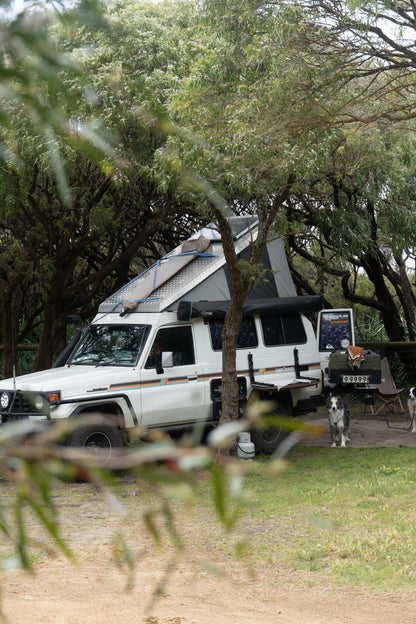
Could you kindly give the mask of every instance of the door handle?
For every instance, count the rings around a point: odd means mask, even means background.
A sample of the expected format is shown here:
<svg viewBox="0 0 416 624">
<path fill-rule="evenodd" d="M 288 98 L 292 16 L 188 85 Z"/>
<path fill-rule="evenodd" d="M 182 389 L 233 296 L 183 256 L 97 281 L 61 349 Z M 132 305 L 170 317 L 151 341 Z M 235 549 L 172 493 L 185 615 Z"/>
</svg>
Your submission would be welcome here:
<svg viewBox="0 0 416 624">
<path fill-rule="evenodd" d="M 188 381 L 196 381 L 198 379 L 198 375 L 192 375 L 188 376 Z"/>
</svg>

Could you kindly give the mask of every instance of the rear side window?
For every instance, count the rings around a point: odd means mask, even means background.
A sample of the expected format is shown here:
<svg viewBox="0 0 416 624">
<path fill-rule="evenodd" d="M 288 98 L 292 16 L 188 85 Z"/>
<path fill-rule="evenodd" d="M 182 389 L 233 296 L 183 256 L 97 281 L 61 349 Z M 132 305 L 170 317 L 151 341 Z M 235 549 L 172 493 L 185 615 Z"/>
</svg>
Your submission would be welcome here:
<svg viewBox="0 0 416 624">
<path fill-rule="evenodd" d="M 262 327 L 264 343 L 267 346 L 272 346 L 290 344 L 301 344 L 306 342 L 306 335 L 301 316 L 298 314 L 291 314 L 289 315 L 264 315 L 260 317 Z"/>
<path fill-rule="evenodd" d="M 244 317 L 241 324 L 237 344 L 238 349 L 257 347 L 258 341 L 256 329 L 253 317 Z M 224 319 L 209 319 L 209 325 L 212 347 L 215 350 L 222 350 L 222 332 L 224 324 Z"/>
</svg>

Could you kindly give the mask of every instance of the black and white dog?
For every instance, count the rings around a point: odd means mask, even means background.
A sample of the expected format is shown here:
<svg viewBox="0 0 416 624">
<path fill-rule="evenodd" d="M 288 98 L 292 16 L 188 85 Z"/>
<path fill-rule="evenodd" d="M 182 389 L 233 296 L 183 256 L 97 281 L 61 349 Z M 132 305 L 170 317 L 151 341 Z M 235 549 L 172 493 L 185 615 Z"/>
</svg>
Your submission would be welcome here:
<svg viewBox="0 0 416 624">
<path fill-rule="evenodd" d="M 416 433 L 416 424 L 415 420 L 416 412 L 416 387 L 413 387 L 408 390 L 408 407 L 412 425 L 411 433 Z"/>
<path fill-rule="evenodd" d="M 345 447 L 347 440 L 349 440 L 348 435 L 350 420 L 350 415 L 347 407 L 341 397 L 331 395 L 327 400 L 327 404 L 329 424 L 332 444 L 332 447 L 336 447 L 339 442 L 341 447 Z"/>
</svg>

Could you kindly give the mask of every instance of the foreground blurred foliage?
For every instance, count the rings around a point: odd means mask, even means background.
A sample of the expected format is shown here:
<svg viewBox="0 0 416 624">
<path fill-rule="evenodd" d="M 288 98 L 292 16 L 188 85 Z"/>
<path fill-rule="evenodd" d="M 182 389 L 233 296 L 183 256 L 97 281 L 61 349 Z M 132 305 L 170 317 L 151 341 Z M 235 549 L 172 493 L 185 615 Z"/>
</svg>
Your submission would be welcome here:
<svg viewBox="0 0 416 624">
<path fill-rule="evenodd" d="M 21 567 L 32 570 L 31 554 L 33 516 L 44 530 L 48 541 L 69 558 L 77 557 L 62 536 L 58 509 L 52 493 L 57 480 L 86 482 L 103 494 L 111 507 L 122 509 L 122 504 L 117 498 L 119 478 L 127 475 L 154 486 L 158 502 L 153 508 L 143 510 L 143 520 L 156 545 L 161 543 L 160 518 L 176 555 L 187 547 L 176 524 L 180 521 L 171 509 L 169 498 L 172 494 L 185 502 L 205 496 L 199 487 L 198 474 L 201 469 L 208 475 L 212 490 L 212 506 L 220 523 L 227 532 L 234 528 L 245 507 L 244 476 L 247 463 L 235 457 L 221 470 L 215 463 L 215 454 L 218 448 L 243 431 L 264 424 L 264 417 L 270 426 L 282 426 L 281 419 L 278 423 L 262 411 L 265 407 L 264 403 L 252 405 L 246 418 L 215 429 L 208 436 L 206 445 L 200 442 L 200 432 L 190 432 L 177 442 L 165 435 L 153 436 L 151 431 L 146 442 L 141 441 L 146 432 L 138 430 L 136 439 L 125 449 L 114 449 L 110 458 L 105 457 L 105 463 L 99 449 L 92 451 L 68 447 L 62 442 L 75 424 L 59 423 L 45 430 L 41 430 L 27 421 L 3 426 L 0 430 L 0 472 L 7 481 L 13 483 L 15 500 L 8 513 L 0 502 L 0 531 L 14 554 L 3 561 L 3 567 Z M 316 427 L 292 422 L 290 432 L 268 464 L 267 470 L 277 472 L 284 468 L 284 456 L 299 440 L 301 432 L 317 433 Z M 115 560 L 132 573 L 134 557 L 127 547 L 122 528 L 115 549 Z"/>
</svg>

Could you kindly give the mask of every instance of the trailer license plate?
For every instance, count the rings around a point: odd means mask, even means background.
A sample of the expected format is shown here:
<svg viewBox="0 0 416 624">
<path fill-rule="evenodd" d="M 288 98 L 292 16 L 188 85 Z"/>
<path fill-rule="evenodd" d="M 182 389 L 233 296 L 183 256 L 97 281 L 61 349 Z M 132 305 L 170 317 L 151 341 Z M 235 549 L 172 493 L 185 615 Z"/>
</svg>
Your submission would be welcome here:
<svg viewBox="0 0 416 624">
<path fill-rule="evenodd" d="M 370 377 L 367 375 L 343 375 L 342 378 L 342 382 L 345 383 L 358 383 L 362 384 L 369 383 Z"/>
</svg>

